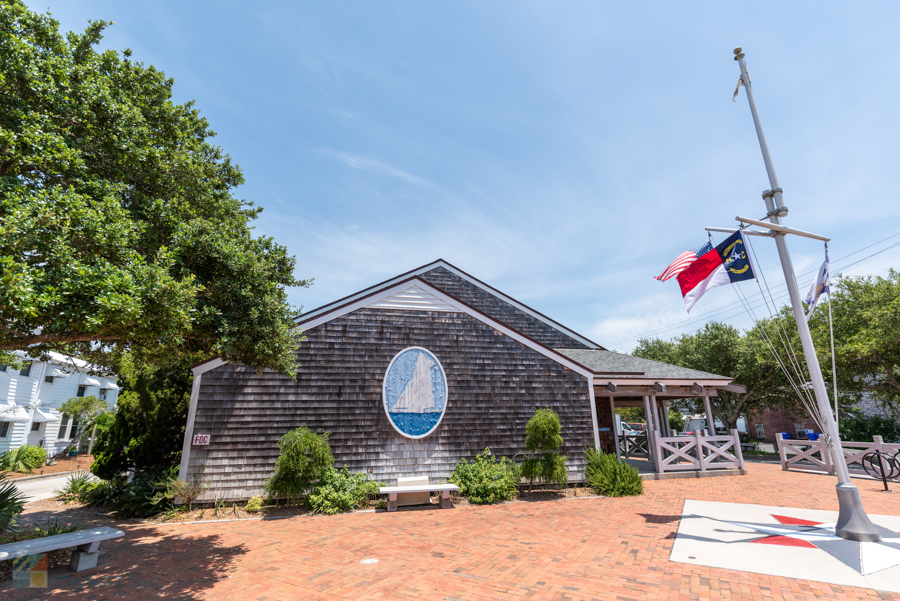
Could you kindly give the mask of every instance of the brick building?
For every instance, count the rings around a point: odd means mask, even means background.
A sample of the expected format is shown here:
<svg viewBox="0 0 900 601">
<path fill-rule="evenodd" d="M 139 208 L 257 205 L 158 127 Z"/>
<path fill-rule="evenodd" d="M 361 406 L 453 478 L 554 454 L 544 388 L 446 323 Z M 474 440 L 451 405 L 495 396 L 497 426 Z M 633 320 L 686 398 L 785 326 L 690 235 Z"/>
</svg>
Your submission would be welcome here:
<svg viewBox="0 0 900 601">
<path fill-rule="evenodd" d="M 763 412 L 751 415 L 748 420 L 750 437 L 758 441 L 774 443 L 776 433 L 781 432 L 790 433 L 792 439 L 806 439 L 806 429 L 811 430 L 816 433 L 821 433 L 821 430 L 814 420 L 806 413 L 800 414 L 786 413 L 778 409 L 765 409 Z"/>
</svg>

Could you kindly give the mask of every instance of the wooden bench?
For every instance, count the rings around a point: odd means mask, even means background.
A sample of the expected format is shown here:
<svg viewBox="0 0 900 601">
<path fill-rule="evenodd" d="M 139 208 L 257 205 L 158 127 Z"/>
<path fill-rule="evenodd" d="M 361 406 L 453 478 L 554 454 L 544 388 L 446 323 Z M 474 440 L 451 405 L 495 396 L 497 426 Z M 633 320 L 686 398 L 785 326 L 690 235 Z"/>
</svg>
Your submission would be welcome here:
<svg viewBox="0 0 900 601">
<path fill-rule="evenodd" d="M 19 557 L 40 554 L 51 551 L 74 547 L 78 548 L 72 553 L 70 569 L 77 572 L 96 567 L 99 554 L 99 546 L 101 541 L 124 537 L 123 531 L 107 527 L 99 527 L 68 533 L 2 545 L 0 545 L 0 561 L 14 559 Z"/>
<path fill-rule="evenodd" d="M 451 508 L 450 492 L 459 490 L 458 486 L 454 484 L 427 484 L 425 485 L 413 485 L 386 487 L 380 487 L 379 493 L 389 495 L 387 511 L 392 512 L 397 510 L 397 494 L 410 493 L 423 493 L 441 492 L 441 508 Z"/>
</svg>

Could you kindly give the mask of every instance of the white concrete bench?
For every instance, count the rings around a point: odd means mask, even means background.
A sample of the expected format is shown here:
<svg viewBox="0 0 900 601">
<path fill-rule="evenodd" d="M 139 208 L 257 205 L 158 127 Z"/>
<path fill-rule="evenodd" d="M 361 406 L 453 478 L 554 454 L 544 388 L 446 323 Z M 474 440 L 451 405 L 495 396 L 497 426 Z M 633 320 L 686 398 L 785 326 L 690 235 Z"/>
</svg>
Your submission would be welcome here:
<svg viewBox="0 0 900 601">
<path fill-rule="evenodd" d="M 397 495 L 407 493 L 425 493 L 430 496 L 431 492 L 441 492 L 441 508 L 451 508 L 450 492 L 459 490 L 458 486 L 454 484 L 425 484 L 423 485 L 410 485 L 387 487 L 380 487 L 379 493 L 389 495 L 387 511 L 391 512 L 397 510 Z"/>
<path fill-rule="evenodd" d="M 19 542 L 0 545 L 0 561 L 13 559 L 24 556 L 39 554 L 66 548 L 77 547 L 73 552 L 69 568 L 76 572 L 96 567 L 100 542 L 111 539 L 119 538 L 124 536 L 125 532 L 107 527 L 95 528 Z"/>
</svg>

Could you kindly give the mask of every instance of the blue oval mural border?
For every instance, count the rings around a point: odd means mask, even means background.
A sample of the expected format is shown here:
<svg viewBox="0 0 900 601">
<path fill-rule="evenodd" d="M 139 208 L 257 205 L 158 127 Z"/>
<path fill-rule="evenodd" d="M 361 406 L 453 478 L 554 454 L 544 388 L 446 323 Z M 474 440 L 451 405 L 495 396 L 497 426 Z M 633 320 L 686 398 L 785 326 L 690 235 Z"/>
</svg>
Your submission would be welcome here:
<svg viewBox="0 0 900 601">
<path fill-rule="evenodd" d="M 401 435 L 406 438 L 413 439 L 422 439 L 432 434 L 440 425 L 446 413 L 449 406 L 449 387 L 446 374 L 442 364 L 436 355 L 431 351 L 423 347 L 415 346 L 411 346 L 400 350 L 392 359 L 384 373 L 382 388 L 382 404 L 387 418 L 392 427 Z M 425 433 L 418 435 L 412 435 L 402 431 L 394 421 L 390 414 L 388 406 L 388 396 L 387 392 L 388 376 L 396 361 L 403 355 L 410 350 L 415 350 L 423 352 L 434 360 L 441 373 L 444 387 L 444 406 L 436 423 Z"/>
</svg>

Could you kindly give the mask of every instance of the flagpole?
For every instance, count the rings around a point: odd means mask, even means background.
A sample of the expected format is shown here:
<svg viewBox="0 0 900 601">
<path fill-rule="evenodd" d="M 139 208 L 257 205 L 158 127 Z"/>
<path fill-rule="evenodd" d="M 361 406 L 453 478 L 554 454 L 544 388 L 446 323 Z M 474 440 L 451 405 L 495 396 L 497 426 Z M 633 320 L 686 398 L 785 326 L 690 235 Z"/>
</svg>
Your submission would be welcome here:
<svg viewBox="0 0 900 601">
<path fill-rule="evenodd" d="M 827 276 L 827 282 L 829 293 L 829 323 L 832 367 L 833 379 L 834 411 L 834 416 L 835 426 L 839 429 L 839 407 L 837 382 L 836 363 L 836 359 L 834 343 L 832 311 L 832 305 L 833 295 L 830 283 L 830 265 Z M 825 243 L 826 253 L 826 261 L 827 259 L 827 243 Z"/>
<path fill-rule="evenodd" d="M 836 424 L 833 417 L 821 370 L 806 319 L 784 232 L 774 231 L 776 243 L 792 305 L 794 315 L 825 432 L 825 438 L 830 449 L 837 474 L 838 483 L 836 487 L 839 504 L 839 514 L 835 529 L 837 535 L 850 540 L 879 542 L 882 538 L 875 525 L 871 522 L 863 508 L 858 488 L 851 482 Z M 780 187 L 758 113 L 742 49 L 738 47 L 734 49 L 735 60 L 739 63 L 741 74 L 757 134 L 771 189 L 763 193 L 770 222 L 781 225 L 781 218 L 787 215 L 788 211 L 783 202 L 783 192 Z"/>
</svg>

